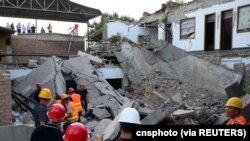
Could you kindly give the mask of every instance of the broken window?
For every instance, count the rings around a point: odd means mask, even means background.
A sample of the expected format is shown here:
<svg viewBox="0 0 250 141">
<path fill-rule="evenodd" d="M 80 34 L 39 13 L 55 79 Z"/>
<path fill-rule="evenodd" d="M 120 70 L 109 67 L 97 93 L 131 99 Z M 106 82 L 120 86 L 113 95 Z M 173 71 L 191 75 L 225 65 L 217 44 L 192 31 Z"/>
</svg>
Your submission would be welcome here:
<svg viewBox="0 0 250 141">
<path fill-rule="evenodd" d="M 144 42 L 150 42 L 151 36 L 149 35 L 138 35 L 138 42 L 141 42 L 139 43 Z"/>
<path fill-rule="evenodd" d="M 238 24 L 237 31 L 240 32 L 249 32 L 250 30 L 250 5 L 246 5 L 248 6 L 239 7 L 238 10 Z"/>
<path fill-rule="evenodd" d="M 195 37 L 195 18 L 191 18 L 187 19 L 181 20 L 180 29 L 180 39 L 194 39 Z"/>
</svg>

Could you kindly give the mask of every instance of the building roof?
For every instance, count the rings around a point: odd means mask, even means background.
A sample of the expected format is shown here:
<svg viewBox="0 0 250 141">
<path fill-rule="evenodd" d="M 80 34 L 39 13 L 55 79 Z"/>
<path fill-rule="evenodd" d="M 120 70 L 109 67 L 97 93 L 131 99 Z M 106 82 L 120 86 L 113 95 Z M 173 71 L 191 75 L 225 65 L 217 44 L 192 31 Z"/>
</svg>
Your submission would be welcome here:
<svg viewBox="0 0 250 141">
<path fill-rule="evenodd" d="M 11 34 L 15 33 L 15 30 L 14 30 L 0 26 L 0 34 Z"/>
<path fill-rule="evenodd" d="M 86 22 L 91 19 L 101 15 L 102 14 L 100 10 L 92 8 L 75 3 L 68 0 L 29 0 L 25 1 L 15 0 L 0 0 L 0 16 L 11 17 L 29 18 L 38 19 L 54 20 L 59 21 L 81 22 Z"/>
</svg>

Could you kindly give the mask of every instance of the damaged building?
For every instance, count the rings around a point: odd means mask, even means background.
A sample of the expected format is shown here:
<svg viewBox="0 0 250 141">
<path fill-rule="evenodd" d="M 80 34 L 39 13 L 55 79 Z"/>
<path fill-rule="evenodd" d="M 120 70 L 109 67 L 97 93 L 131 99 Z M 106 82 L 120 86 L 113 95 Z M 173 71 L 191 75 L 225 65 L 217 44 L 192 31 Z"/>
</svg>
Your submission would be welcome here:
<svg viewBox="0 0 250 141">
<path fill-rule="evenodd" d="M 51 104 L 55 102 L 56 97 L 62 95 L 70 86 L 77 90 L 82 82 L 88 91 L 89 104 L 88 111 L 81 116 L 81 121 L 88 129 L 91 140 L 95 140 L 95 134 L 105 133 L 104 139 L 114 140 L 118 135 L 119 128 L 118 119 L 120 111 L 127 107 L 134 107 L 139 111 L 142 125 L 220 125 L 225 124 L 228 118 L 225 114 L 224 106 L 229 97 L 240 97 L 244 104 L 242 114 L 249 119 L 250 96 L 246 92 L 242 91 L 242 87 L 247 79 L 247 53 L 243 54 L 239 49 L 247 48 L 250 43 L 246 38 L 250 36 L 248 24 L 243 23 L 250 17 L 242 13 L 249 11 L 249 2 L 244 0 L 211 0 L 207 1 L 195 0 L 193 2 L 182 4 L 170 2 L 163 4 L 161 9 L 152 14 L 144 13 L 142 18 L 138 22 L 133 24 L 120 21 L 109 21 L 88 40 L 99 42 L 90 46 L 90 55 L 79 47 L 71 48 L 73 56 L 62 57 L 60 56 L 44 57 L 37 67 L 18 77 L 10 68 L 9 73 L 5 72 L 0 74 L 0 82 L 7 87 L 1 96 L 11 102 L 5 108 L 12 111 L 12 115 L 6 115 L 7 120 L 0 120 L 1 125 L 8 125 L 8 119 L 15 124 L 14 131 L 7 127 L 0 127 L 0 132 L 8 135 L 17 134 L 12 138 L 16 141 L 16 136 L 20 136 L 19 141 L 29 137 L 34 128 L 34 122 L 32 118 L 32 109 L 36 103 L 32 95 L 36 88 L 36 82 L 40 82 L 43 88 L 49 88 L 53 94 Z M 14 117 L 18 111 L 21 115 L 21 123 L 16 124 Z M 231 54 L 235 57 L 243 57 L 237 62 L 232 62 Z M 63 54 L 68 52 L 69 48 L 68 44 L 64 46 Z M 114 36 L 120 37 L 114 43 L 109 39 Z M 21 38 L 15 38 L 14 45 L 18 46 L 20 41 L 16 41 Z M 227 34 L 232 34 L 231 43 L 224 40 L 229 41 Z M 226 28 L 232 28 L 231 33 L 225 33 Z M 231 27 L 227 26 L 229 22 L 233 22 Z M 22 129 L 28 132 L 22 135 Z M 64 38 L 65 43 L 69 43 L 68 39 Z M 47 42 L 41 39 L 40 44 Z"/>
</svg>

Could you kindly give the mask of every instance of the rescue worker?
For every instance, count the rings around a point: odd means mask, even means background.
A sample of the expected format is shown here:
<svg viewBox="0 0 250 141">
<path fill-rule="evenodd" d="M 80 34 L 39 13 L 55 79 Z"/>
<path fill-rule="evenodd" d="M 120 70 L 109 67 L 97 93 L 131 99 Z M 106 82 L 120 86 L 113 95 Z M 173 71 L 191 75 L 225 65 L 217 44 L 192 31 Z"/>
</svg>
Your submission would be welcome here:
<svg viewBox="0 0 250 141">
<path fill-rule="evenodd" d="M 87 95 L 88 93 L 87 89 L 86 89 L 84 84 L 82 83 L 80 83 L 79 90 L 77 92 L 79 95 L 80 93 L 82 105 L 84 108 L 86 114 L 87 111 L 88 99 Z"/>
<path fill-rule="evenodd" d="M 68 95 L 69 93 L 72 101 L 73 102 L 74 102 L 76 107 L 77 107 L 79 119 L 78 121 L 80 121 L 80 118 L 82 114 L 83 108 L 83 107 L 81 103 L 81 98 L 80 94 L 76 93 L 75 92 L 74 88 L 70 87 L 69 89 L 68 87 Z"/>
<path fill-rule="evenodd" d="M 75 102 L 73 102 L 69 100 L 69 96 L 66 94 L 63 94 L 61 95 L 62 105 L 65 107 L 66 111 L 67 114 L 65 118 L 66 120 L 66 121 L 63 125 L 63 131 L 65 131 L 69 125 L 75 122 L 77 122 L 79 117 L 78 116 L 78 110 L 74 103 Z"/>
<path fill-rule="evenodd" d="M 40 102 L 40 100 L 38 96 L 41 90 L 41 86 L 42 88 L 41 83 L 37 82 L 36 85 L 36 89 L 33 94 L 34 98 L 35 101 Z"/>
<path fill-rule="evenodd" d="M 67 127 L 69 128 L 67 128 L 65 133 L 63 137 L 64 141 L 88 141 L 88 132 L 87 128 L 81 123 L 77 122 L 76 123 L 72 123 L 72 124 Z"/>
<path fill-rule="evenodd" d="M 118 121 L 120 124 L 120 137 L 115 141 L 132 141 L 132 126 L 138 124 L 136 125 L 141 124 L 140 120 L 140 116 L 138 111 L 134 108 L 126 108 L 120 113 Z M 95 136 L 97 137 L 97 141 L 103 141 L 103 134 Z"/>
<path fill-rule="evenodd" d="M 37 128 L 33 131 L 31 137 L 30 141 L 63 141 L 63 133 L 60 129 L 60 125 L 62 120 L 64 119 L 65 115 L 65 108 L 60 104 L 53 104 L 49 109 L 47 113 L 48 119 L 49 117 L 49 122 L 44 125 Z"/>
<path fill-rule="evenodd" d="M 50 23 L 49 24 L 47 28 L 49 33 L 52 33 L 52 27 Z"/>
<path fill-rule="evenodd" d="M 230 118 L 226 125 L 246 125 L 247 123 L 246 118 L 242 115 L 240 113 L 243 106 L 241 99 L 237 97 L 231 97 L 227 102 L 225 105 L 226 107 L 226 113 L 229 118 Z"/>
<path fill-rule="evenodd" d="M 33 111 L 34 119 L 36 128 L 37 127 L 38 127 L 42 125 L 43 125 L 48 122 L 48 118 L 46 114 L 47 112 L 47 105 L 49 104 L 52 97 L 51 91 L 49 89 L 45 88 L 44 88 L 40 91 L 39 95 L 40 103 L 36 104 Z"/>
</svg>

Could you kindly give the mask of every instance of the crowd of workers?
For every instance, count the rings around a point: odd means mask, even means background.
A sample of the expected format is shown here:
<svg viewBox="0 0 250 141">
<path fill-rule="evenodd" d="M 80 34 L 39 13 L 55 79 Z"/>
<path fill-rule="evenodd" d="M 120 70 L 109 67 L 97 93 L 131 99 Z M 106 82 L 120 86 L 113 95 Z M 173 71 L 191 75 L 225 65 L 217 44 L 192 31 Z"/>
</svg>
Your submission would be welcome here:
<svg viewBox="0 0 250 141">
<path fill-rule="evenodd" d="M 73 87 L 68 88 L 67 93 L 64 93 L 57 97 L 55 101 L 50 107 L 47 107 L 51 101 L 52 95 L 51 91 L 47 88 L 42 88 L 41 82 L 36 84 L 37 90 L 33 94 L 34 99 L 39 103 L 35 105 L 33 114 L 36 128 L 32 133 L 30 141 L 88 141 L 89 137 L 88 131 L 85 125 L 81 123 L 80 118 L 82 114 L 83 110 L 87 113 L 88 97 L 87 99 L 88 92 L 83 83 L 79 84 L 79 90 L 76 92 Z M 120 136 L 115 140 L 122 141 L 128 141 L 132 139 L 132 134 L 131 129 L 134 124 L 141 124 L 139 112 L 134 108 L 126 108 L 122 110 L 119 116 L 120 130 Z M 231 97 L 225 105 L 226 113 L 230 120 L 225 124 L 230 125 L 246 125 L 247 121 L 245 117 L 241 114 L 241 110 L 243 106 L 241 99 L 236 97 Z M 97 134 L 96 137 L 97 141 L 103 141 L 104 134 Z"/>
<path fill-rule="evenodd" d="M 32 27 L 29 22 L 26 26 L 23 24 L 21 25 L 20 21 L 16 26 L 16 30 L 14 25 L 13 21 L 11 24 L 7 23 L 5 27 L 6 28 L 8 28 L 14 30 L 18 31 L 17 32 L 17 34 L 32 33 L 36 33 L 36 27 L 33 23 Z M 52 33 L 52 27 L 50 23 L 49 24 L 47 28 L 48 29 L 48 33 Z M 42 27 L 40 32 L 42 33 L 46 33 L 43 27 Z"/>
</svg>

